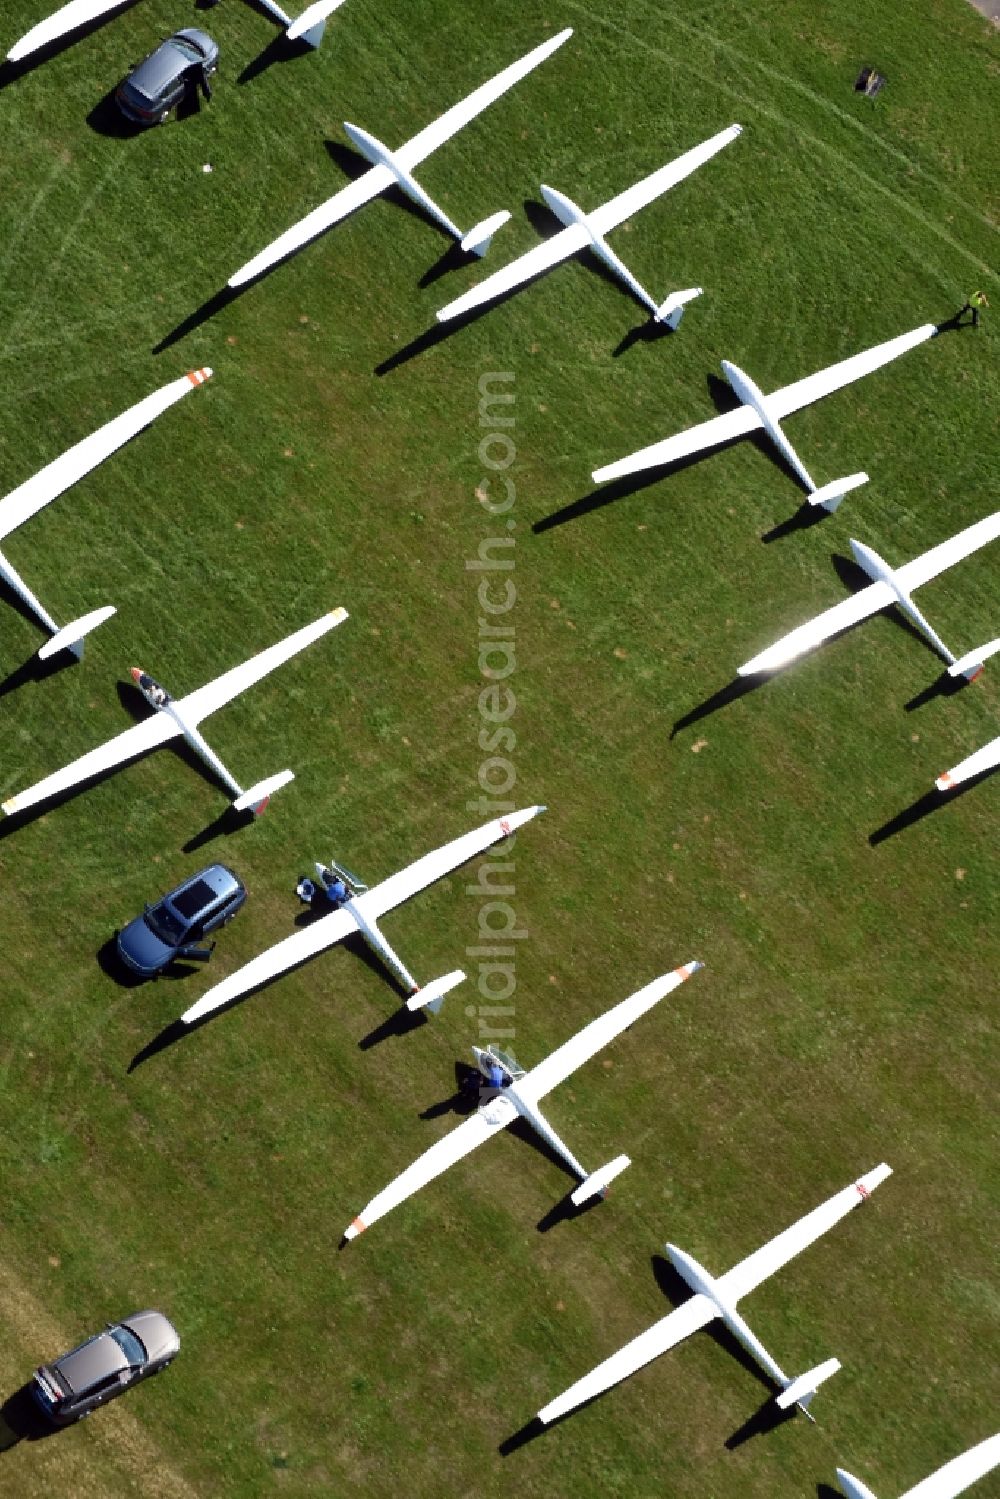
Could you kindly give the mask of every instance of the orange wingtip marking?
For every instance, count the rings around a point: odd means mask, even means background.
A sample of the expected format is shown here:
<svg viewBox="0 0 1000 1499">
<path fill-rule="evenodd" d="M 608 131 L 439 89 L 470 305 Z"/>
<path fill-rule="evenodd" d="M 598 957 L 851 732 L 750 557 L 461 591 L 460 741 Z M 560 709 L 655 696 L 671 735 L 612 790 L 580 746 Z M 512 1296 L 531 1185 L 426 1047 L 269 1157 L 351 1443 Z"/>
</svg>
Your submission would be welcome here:
<svg viewBox="0 0 1000 1499">
<path fill-rule="evenodd" d="M 210 378 L 211 371 L 205 366 L 197 370 L 187 372 L 186 377 L 195 388 Z"/>
<path fill-rule="evenodd" d="M 690 977 L 690 970 L 685 964 L 673 970 L 683 981 Z"/>
<path fill-rule="evenodd" d="M 946 789 L 953 784 L 953 778 L 949 772 L 946 772 L 937 778 L 937 783 L 942 789 Z"/>
<path fill-rule="evenodd" d="M 360 1217 L 356 1217 L 352 1222 L 351 1226 L 359 1234 L 365 1231 L 367 1226 Z"/>
</svg>

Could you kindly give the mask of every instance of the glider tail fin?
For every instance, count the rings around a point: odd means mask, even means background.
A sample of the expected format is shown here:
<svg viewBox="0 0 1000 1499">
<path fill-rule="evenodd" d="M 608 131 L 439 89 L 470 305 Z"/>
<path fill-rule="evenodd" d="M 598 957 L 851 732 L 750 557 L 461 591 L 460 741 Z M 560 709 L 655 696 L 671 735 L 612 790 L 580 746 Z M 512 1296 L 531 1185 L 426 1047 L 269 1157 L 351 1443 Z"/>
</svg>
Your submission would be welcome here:
<svg viewBox="0 0 1000 1499">
<path fill-rule="evenodd" d="M 852 490 L 868 482 L 869 476 L 863 471 L 830 482 L 811 493 L 808 498 L 809 505 L 820 505 L 831 513 L 835 512 L 846 494 Z"/>
<path fill-rule="evenodd" d="M 432 1014 L 437 1014 L 442 1007 L 446 994 L 452 989 L 465 980 L 466 976 L 462 970 L 455 970 L 421 987 L 406 1000 L 407 1009 L 414 1012 L 425 1009 Z"/>
<path fill-rule="evenodd" d="M 841 1367 L 839 1360 L 831 1358 L 790 1382 L 776 1399 L 776 1403 L 780 1409 L 785 1410 L 794 1405 L 811 1421 L 816 1421 L 807 1408 L 820 1385 Z"/>
<path fill-rule="evenodd" d="M 989 643 L 966 654 L 953 663 L 948 670 L 948 674 L 952 677 L 965 676 L 968 681 L 974 681 L 984 669 L 984 664 L 986 660 L 1000 649 L 1000 636 Z"/>
<path fill-rule="evenodd" d="M 598 1195 L 604 1198 L 607 1194 L 609 1183 L 631 1164 L 629 1156 L 620 1155 L 585 1178 L 581 1185 L 572 1192 L 570 1199 L 574 1206 L 580 1206 L 585 1202 Z"/>
<path fill-rule="evenodd" d="M 290 770 L 286 770 L 256 784 L 233 800 L 233 808 L 239 812 L 252 810 L 255 816 L 261 816 L 267 808 L 271 795 L 294 778 L 294 773 Z"/>
</svg>

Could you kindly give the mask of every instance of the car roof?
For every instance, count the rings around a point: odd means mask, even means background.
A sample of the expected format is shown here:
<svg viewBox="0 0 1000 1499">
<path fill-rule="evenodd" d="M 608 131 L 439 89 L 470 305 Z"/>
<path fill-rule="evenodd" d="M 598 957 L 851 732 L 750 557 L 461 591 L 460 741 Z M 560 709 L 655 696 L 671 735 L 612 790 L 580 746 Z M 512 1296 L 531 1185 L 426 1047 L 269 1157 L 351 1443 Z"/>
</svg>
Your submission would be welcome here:
<svg viewBox="0 0 1000 1499">
<path fill-rule="evenodd" d="M 191 52 L 208 57 L 216 50 L 214 42 L 204 33 L 195 28 L 188 28 L 167 39 L 132 72 L 128 81 L 132 88 L 147 98 L 158 99 L 171 84 L 181 79 L 192 61 Z"/>
<path fill-rule="evenodd" d="M 106 1378 L 130 1367 L 122 1350 L 109 1334 L 105 1331 L 58 1359 L 52 1366 L 60 1380 L 68 1384 L 73 1394 L 82 1395 Z"/>
<path fill-rule="evenodd" d="M 206 906 L 236 894 L 244 888 L 240 879 L 230 867 L 220 864 L 213 864 L 194 874 L 180 884 L 166 898 L 184 917 L 189 917 Z"/>
</svg>

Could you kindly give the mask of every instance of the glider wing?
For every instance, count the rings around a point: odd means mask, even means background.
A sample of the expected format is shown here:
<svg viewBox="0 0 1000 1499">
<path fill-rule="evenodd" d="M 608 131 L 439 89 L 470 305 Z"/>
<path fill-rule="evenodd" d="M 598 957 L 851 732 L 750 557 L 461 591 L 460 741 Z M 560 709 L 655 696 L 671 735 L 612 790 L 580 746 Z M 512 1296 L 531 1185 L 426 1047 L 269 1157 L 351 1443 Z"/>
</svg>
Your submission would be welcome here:
<svg viewBox="0 0 1000 1499">
<path fill-rule="evenodd" d="M 745 404 L 636 452 L 627 457 L 594 471 L 591 478 L 598 484 L 648 469 L 662 466 L 712 448 L 761 428 L 763 424 L 757 413 Z"/>
<path fill-rule="evenodd" d="M 1000 536 L 1000 510 L 959 532 L 908 563 L 895 570 L 895 575 L 901 587 L 907 592 L 911 592 L 988 543 Z"/>
<path fill-rule="evenodd" d="M 830 1229 L 853 1209 L 861 1205 L 882 1181 L 892 1174 L 889 1166 L 883 1163 L 849 1186 L 841 1190 L 718 1278 L 718 1286 L 735 1304 L 803 1251 Z"/>
<path fill-rule="evenodd" d="M 178 701 L 176 706 L 187 722 L 194 724 L 226 704 L 296 654 L 319 639 L 330 630 L 348 618 L 348 612 L 341 606 L 237 666 Z"/>
<path fill-rule="evenodd" d="M 575 1383 L 561 1395 L 538 1412 L 538 1419 L 547 1424 L 566 1414 L 581 1404 L 592 1399 L 623 1380 L 709 1323 L 718 1315 L 717 1309 L 707 1296 L 696 1294 L 687 1301 L 656 1323 Z"/>
<path fill-rule="evenodd" d="M 75 445 L 0 500 L 0 538 L 5 537 L 109 457 L 169 407 L 210 378 L 213 370 L 205 368 L 187 374 L 157 390 Z"/>
<path fill-rule="evenodd" d="M 439 321 L 446 321 L 466 313 L 488 301 L 494 300 L 537 276 L 591 244 L 590 236 L 583 224 L 572 224 L 488 277 L 482 282 L 438 311 L 436 315 Z"/>
<path fill-rule="evenodd" d="M 742 133 L 742 126 L 733 124 L 655 171 L 644 179 L 628 188 L 588 215 L 588 221 L 597 233 L 606 234 L 661 196 L 705 163 Z"/>
<path fill-rule="evenodd" d="M 937 330 L 935 324 L 926 324 L 874 347 L 863 351 L 774 392 L 767 397 L 768 408 L 775 419 L 779 420 L 823 397 L 848 385 L 888 363 L 935 335 Z"/>
<path fill-rule="evenodd" d="M 410 139 L 393 154 L 399 165 L 409 172 L 419 164 L 551 55 L 572 35 L 572 28 L 566 28 L 519 59 L 475 90 Z"/>
<path fill-rule="evenodd" d="M 137 757 L 182 733 L 179 725 L 167 715 L 157 712 L 153 717 L 133 726 L 22 792 L 3 802 L 3 812 L 8 815 L 22 811 L 42 801 L 66 791 L 91 778 Z"/>
<path fill-rule="evenodd" d="M 939 790 L 945 791 L 967 780 L 1000 764 L 1000 736 L 937 778 L 936 785 Z"/>
<path fill-rule="evenodd" d="M 459 867 L 545 810 L 543 806 L 534 806 L 492 821 L 424 856 L 355 899 L 355 903 L 366 917 L 377 919 L 423 889 Z"/>
<path fill-rule="evenodd" d="M 500 1096 L 481 1108 L 477 1112 L 435 1143 L 364 1207 L 345 1232 L 345 1238 L 353 1239 L 395 1207 L 500 1131 L 518 1117 L 516 1108 L 510 1101 Z"/>
<path fill-rule="evenodd" d="M 273 241 L 229 278 L 228 287 L 237 288 L 254 279 L 279 261 L 285 258 L 371 200 L 393 183 L 395 179 L 388 167 L 381 165 L 371 168 L 355 181 L 351 182 Z"/>
<path fill-rule="evenodd" d="M 559 1047 L 512 1086 L 525 1101 L 535 1103 L 591 1058 L 667 994 L 677 987 L 702 966 L 699 962 L 693 961 L 653 981 L 590 1023 L 569 1040 Z"/>
<path fill-rule="evenodd" d="M 248 962 L 235 973 L 211 988 L 181 1016 L 182 1023 L 189 1025 L 297 966 L 358 930 L 357 923 L 349 910 L 341 907 L 289 936 Z"/>
<path fill-rule="evenodd" d="M 974 1483 L 1000 1465 L 1000 1432 L 955 1458 L 903 1495 L 901 1499 L 953 1499 Z"/>
<path fill-rule="evenodd" d="M 795 629 L 749 661 L 737 668 L 738 676 L 745 676 L 777 670 L 791 660 L 837 633 L 844 630 L 897 601 L 897 595 L 886 581 L 878 581 L 867 586 Z"/>
<path fill-rule="evenodd" d="M 19 62 L 34 52 L 58 40 L 64 35 L 97 19 L 103 15 L 122 6 L 126 0 L 70 0 L 70 2 L 40 22 L 19 39 L 6 55 L 9 62 Z"/>
</svg>

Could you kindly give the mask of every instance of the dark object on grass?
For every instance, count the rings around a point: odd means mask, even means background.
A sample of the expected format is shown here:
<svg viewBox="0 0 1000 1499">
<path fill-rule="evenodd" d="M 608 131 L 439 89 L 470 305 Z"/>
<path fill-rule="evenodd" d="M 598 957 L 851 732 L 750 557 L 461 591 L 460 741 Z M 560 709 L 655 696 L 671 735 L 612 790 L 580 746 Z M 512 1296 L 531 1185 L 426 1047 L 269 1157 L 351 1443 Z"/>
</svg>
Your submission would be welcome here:
<svg viewBox="0 0 1000 1499">
<path fill-rule="evenodd" d="M 869 98 L 875 98 L 887 83 L 885 76 L 876 71 L 874 67 L 866 66 L 861 69 L 854 87 L 855 92 L 862 92 Z"/>
</svg>

